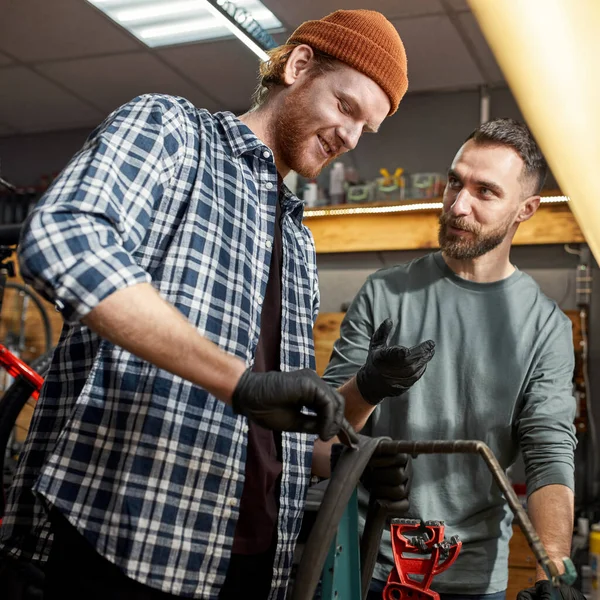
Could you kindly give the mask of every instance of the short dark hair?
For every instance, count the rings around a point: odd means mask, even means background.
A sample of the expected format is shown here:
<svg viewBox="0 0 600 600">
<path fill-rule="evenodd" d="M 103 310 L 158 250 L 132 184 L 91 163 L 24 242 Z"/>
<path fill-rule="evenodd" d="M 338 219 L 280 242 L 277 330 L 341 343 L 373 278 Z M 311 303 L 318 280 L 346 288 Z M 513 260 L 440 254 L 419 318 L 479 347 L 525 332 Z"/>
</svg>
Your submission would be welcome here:
<svg viewBox="0 0 600 600">
<path fill-rule="evenodd" d="M 472 140 L 479 144 L 502 145 L 510 147 L 515 150 L 524 162 L 524 177 L 535 182 L 533 194 L 538 194 L 543 188 L 548 172 L 548 165 L 540 149 L 526 124 L 509 118 L 496 118 L 481 125 L 472 132 L 464 142 Z"/>
</svg>

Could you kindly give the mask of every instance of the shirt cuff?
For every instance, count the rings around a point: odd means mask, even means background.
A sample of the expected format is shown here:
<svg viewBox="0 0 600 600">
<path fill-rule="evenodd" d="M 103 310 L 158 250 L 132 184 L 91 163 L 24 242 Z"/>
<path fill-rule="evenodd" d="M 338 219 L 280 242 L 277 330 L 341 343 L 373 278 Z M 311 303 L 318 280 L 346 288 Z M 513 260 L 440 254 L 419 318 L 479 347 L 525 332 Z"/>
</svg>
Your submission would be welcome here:
<svg viewBox="0 0 600 600">
<path fill-rule="evenodd" d="M 66 322 L 71 324 L 79 322 L 101 302 L 116 291 L 141 283 L 151 283 L 151 276 L 136 263 L 130 255 L 120 247 L 97 248 L 95 252 L 88 252 L 81 256 L 76 264 L 61 275 L 54 290 L 55 303 Z"/>
<path fill-rule="evenodd" d="M 527 479 L 527 498 L 536 491 L 543 487 L 550 485 L 563 485 L 574 491 L 574 474 L 569 474 L 557 472 L 554 472 L 531 477 Z"/>
</svg>

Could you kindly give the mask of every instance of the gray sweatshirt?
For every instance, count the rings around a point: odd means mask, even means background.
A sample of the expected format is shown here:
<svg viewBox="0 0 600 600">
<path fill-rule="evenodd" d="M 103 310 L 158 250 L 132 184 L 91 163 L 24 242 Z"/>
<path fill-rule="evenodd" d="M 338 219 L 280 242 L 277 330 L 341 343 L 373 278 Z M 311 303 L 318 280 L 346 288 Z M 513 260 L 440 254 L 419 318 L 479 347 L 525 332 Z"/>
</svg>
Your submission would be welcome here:
<svg viewBox="0 0 600 600">
<path fill-rule="evenodd" d="M 505 470 L 513 463 L 521 450 L 526 470 L 528 495 L 549 483 L 574 487 L 575 401 L 572 392 L 574 361 L 571 322 L 553 301 L 545 296 L 531 277 L 518 270 L 502 281 L 482 284 L 464 280 L 451 271 L 439 253 L 433 253 L 409 263 L 381 270 L 369 277 L 349 309 L 323 379 L 337 387 L 351 378 L 365 361 L 371 335 L 384 318 L 391 317 L 395 324 L 388 343 L 411 346 L 431 338 L 436 344 L 436 352 L 423 377 L 404 396 L 385 399 L 374 412 L 363 433 L 409 440 L 433 440 L 476 439 L 488 444 Z M 492 593 L 506 589 L 508 573 L 507 563 L 512 513 L 479 455 L 422 455 L 414 460 L 409 517 L 445 521 L 447 538 L 457 533 L 464 545 L 456 564 L 434 579 L 433 588 L 440 592 L 473 594 Z M 389 533 L 385 534 L 374 578 L 385 580 L 393 565 Z"/>
</svg>

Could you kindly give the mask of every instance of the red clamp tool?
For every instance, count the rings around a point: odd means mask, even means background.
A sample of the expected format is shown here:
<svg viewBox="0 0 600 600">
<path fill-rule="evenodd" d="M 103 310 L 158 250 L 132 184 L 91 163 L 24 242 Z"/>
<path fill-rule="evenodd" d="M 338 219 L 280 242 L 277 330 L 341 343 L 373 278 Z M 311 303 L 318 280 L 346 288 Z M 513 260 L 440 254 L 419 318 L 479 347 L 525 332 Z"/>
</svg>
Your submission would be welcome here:
<svg viewBox="0 0 600 600">
<path fill-rule="evenodd" d="M 443 521 L 432 521 L 422 522 L 418 520 L 406 519 L 393 519 L 391 523 L 391 536 L 395 567 L 390 574 L 383 592 L 383 600 L 439 600 L 439 594 L 429 588 L 434 576 L 444 571 L 455 562 L 463 543 L 454 535 L 449 542 L 444 539 L 444 531 L 445 527 Z"/>
</svg>

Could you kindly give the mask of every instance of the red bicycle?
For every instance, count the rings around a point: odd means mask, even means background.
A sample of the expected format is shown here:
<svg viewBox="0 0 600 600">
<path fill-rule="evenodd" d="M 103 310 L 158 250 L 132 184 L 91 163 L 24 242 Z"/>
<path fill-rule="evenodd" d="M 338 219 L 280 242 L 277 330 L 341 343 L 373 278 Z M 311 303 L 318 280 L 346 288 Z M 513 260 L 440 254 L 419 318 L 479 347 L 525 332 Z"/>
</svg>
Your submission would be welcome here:
<svg viewBox="0 0 600 600">
<path fill-rule="evenodd" d="M 0 494 L 0 524 L 5 508 L 5 492 L 11 484 L 16 462 L 14 453 L 10 443 L 17 418 L 30 398 L 37 400 L 44 381 L 43 377 L 47 371 L 51 362 L 52 351 L 47 352 L 28 365 L 4 345 L 0 343 L 0 365 L 14 380 L 0 399 L 0 462 L 2 477 L 2 494 Z M 14 263 L 11 259 L 19 239 L 20 225 L 0 226 L 0 314 L 7 280 L 15 274 Z M 30 294 L 32 300 L 39 304 L 39 300 Z"/>
</svg>

